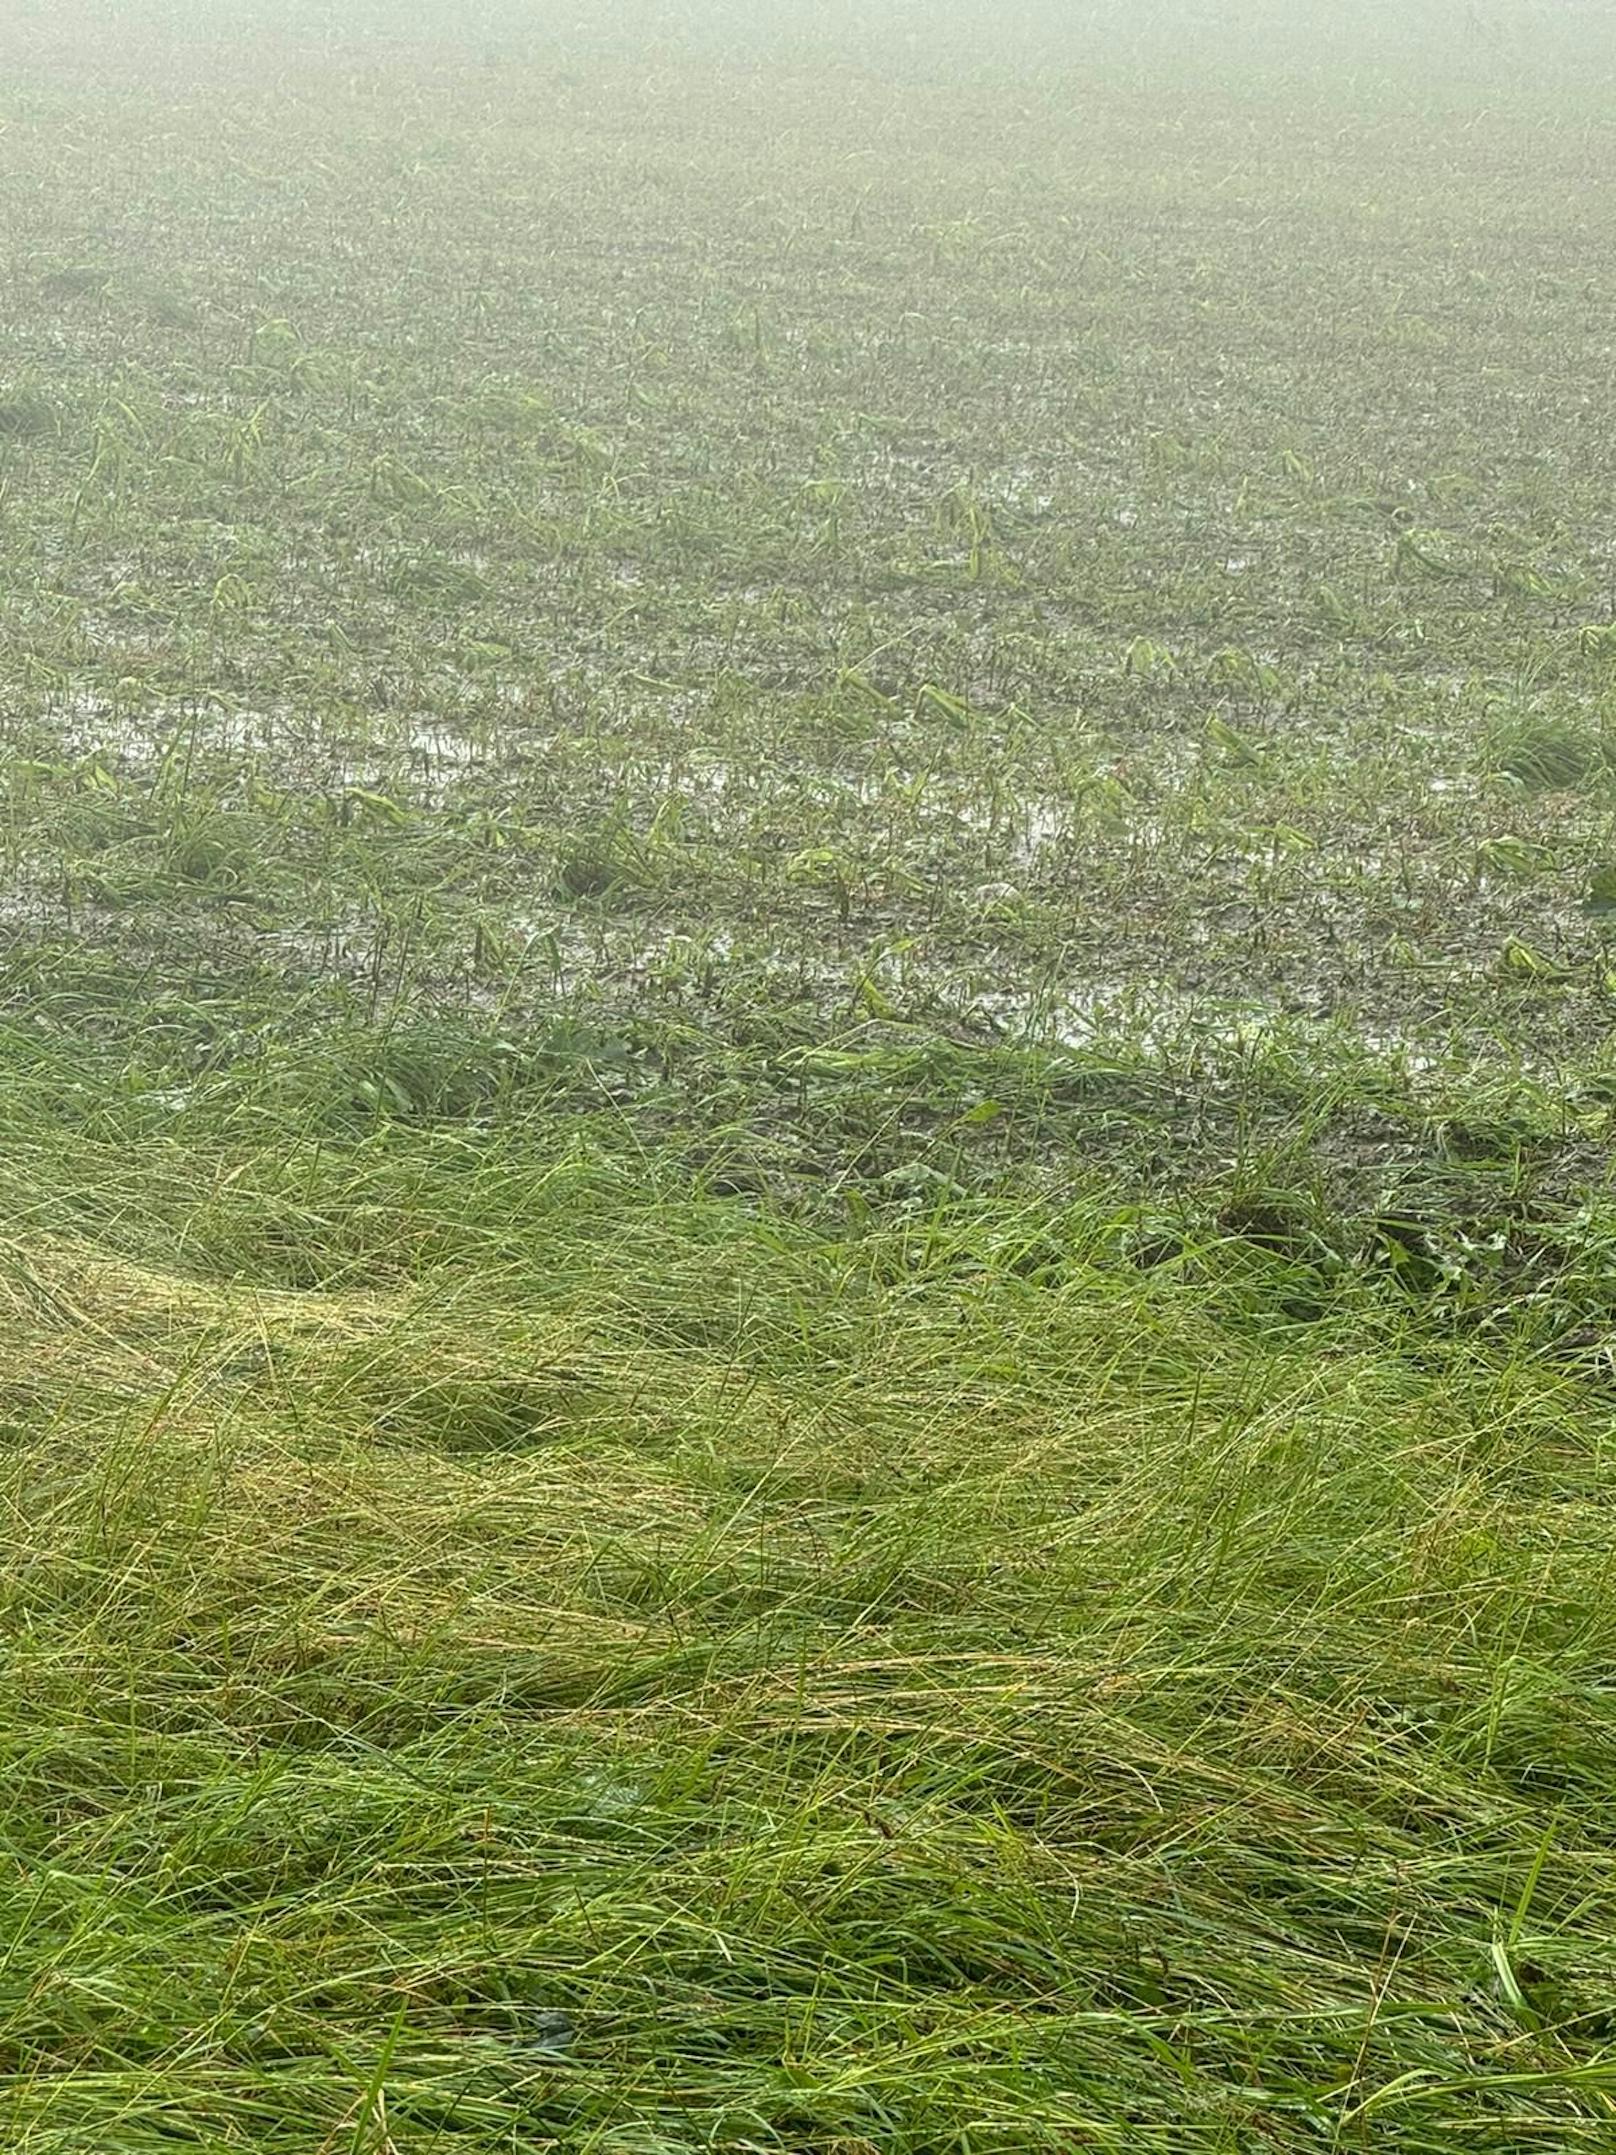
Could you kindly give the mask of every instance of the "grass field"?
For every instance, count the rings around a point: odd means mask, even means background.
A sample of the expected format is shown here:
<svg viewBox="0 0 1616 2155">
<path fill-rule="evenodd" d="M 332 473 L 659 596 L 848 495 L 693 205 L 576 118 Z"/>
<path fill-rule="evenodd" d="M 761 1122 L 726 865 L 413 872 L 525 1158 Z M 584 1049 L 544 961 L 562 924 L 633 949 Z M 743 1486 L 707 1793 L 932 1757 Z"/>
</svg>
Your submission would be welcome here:
<svg viewBox="0 0 1616 2155">
<path fill-rule="evenodd" d="M 1615 35 L 1604 9 L 1477 6 L 1167 19 L 619 17 L 82 5 L 0 24 L 0 1760 L 0 2140 L 25 2155 L 774 2151 L 772 2155 L 1452 2155 L 1616 2148 L 1616 952 Z"/>
</svg>

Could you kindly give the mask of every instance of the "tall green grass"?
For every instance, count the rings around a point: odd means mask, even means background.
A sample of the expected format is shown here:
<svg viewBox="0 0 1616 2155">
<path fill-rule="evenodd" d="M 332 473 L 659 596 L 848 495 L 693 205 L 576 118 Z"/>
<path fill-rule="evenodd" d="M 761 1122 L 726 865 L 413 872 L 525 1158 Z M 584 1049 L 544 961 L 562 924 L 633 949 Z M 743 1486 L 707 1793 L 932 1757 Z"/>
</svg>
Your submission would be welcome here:
<svg viewBox="0 0 1616 2155">
<path fill-rule="evenodd" d="M 30 1193 L 27 1147 L 14 1153 L 0 1279 L 6 1545 L 0 2117 L 15 2148 L 1012 2150 L 1606 2147 L 1613 2125 L 1616 1883 L 1609 1400 L 1542 1356 L 1441 1338 L 1360 1277 L 1298 1321 L 1289 1262 L 1216 1236 L 1143 1270 L 1099 1193 L 1053 1216 L 980 1200 L 834 1240 L 599 1153 L 390 1130 L 340 1147 L 147 1146 L 125 1163 L 84 1151 L 98 1199 L 75 1223 L 71 1172 Z"/>
</svg>

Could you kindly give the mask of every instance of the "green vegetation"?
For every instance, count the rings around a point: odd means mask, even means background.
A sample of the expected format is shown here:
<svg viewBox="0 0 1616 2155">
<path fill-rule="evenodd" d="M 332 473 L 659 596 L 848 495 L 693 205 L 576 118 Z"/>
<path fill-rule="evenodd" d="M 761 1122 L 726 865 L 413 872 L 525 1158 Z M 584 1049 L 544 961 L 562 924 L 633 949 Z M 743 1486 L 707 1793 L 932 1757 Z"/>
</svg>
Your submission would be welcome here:
<svg viewBox="0 0 1616 2155">
<path fill-rule="evenodd" d="M 1616 2143 L 1616 1211 L 1606 1181 L 1616 1082 L 1616 499 L 1609 490 L 1611 66 L 1592 13 L 1408 8 L 1397 40 L 1282 50 L 1250 23 L 1238 65 L 1123 23 L 993 45 L 720 22 L 550 34 L 516 11 L 397 25 L 156 7 L 117 26 L 41 11 L 0 30 L 0 1205 L 0 1652 L 0 2139 L 26 2155 L 766 2150 L 778 2155 L 1273 2155 L 1604 2150 Z"/>
</svg>

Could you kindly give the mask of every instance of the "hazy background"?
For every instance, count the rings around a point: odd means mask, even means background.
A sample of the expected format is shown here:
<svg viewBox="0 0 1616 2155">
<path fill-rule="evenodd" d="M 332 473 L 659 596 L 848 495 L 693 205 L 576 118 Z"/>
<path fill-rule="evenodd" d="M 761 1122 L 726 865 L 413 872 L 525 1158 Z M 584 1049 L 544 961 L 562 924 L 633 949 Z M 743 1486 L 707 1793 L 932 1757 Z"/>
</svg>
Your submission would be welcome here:
<svg viewBox="0 0 1616 2155">
<path fill-rule="evenodd" d="M 1096 67 L 1153 70 L 1172 81 L 1213 66 L 1271 79 L 1347 70 L 1371 82 L 1415 73 L 1427 92 L 1519 82 L 1522 72 L 1557 81 L 1608 77 L 1616 60 L 1616 16 L 1607 0 L 1353 0 L 1299 7 L 1288 0 L 894 0 L 816 0 L 812 6 L 767 4 L 767 0 L 631 0 L 613 7 L 495 0 L 464 6 L 433 0 L 403 6 L 360 0 L 337 6 L 302 0 L 271 8 L 238 0 L 156 0 L 124 7 L 22 0 L 0 22 L 0 47 L 9 63 L 112 71 L 180 50 L 199 66 L 246 58 L 246 36 L 259 66 L 267 43 L 288 61 L 412 52 L 472 53 L 485 65 L 718 56 L 741 62 L 823 62 L 827 57 L 897 76 Z"/>
</svg>

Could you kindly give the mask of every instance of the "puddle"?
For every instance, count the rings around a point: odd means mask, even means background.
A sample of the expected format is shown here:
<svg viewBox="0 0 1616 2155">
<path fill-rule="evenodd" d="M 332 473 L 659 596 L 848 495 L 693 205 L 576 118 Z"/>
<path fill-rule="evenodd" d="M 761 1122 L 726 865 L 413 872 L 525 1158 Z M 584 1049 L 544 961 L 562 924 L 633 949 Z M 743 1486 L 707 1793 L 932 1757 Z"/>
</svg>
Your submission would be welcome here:
<svg viewBox="0 0 1616 2155">
<path fill-rule="evenodd" d="M 405 721 L 404 738 L 411 754 L 443 769 L 462 770 L 477 768 L 493 760 L 487 747 L 469 740 L 462 734 L 434 720 Z M 373 745 L 387 746 L 387 742 L 375 743 L 373 735 Z"/>
<path fill-rule="evenodd" d="M 308 779 L 311 758 L 318 759 L 320 780 L 357 783 L 400 764 L 417 766 L 414 794 L 431 802 L 433 779 L 445 780 L 507 760 L 510 743 L 495 748 L 435 714 L 306 715 L 290 705 L 271 708 L 161 705 L 143 710 L 122 710 L 92 695 L 80 692 L 56 707 L 58 746 L 71 756 L 101 755 L 123 773 L 143 778 L 190 758 L 263 759 L 284 784 Z"/>
<path fill-rule="evenodd" d="M 112 756 L 122 768 L 145 771 L 189 750 L 227 754 L 264 753 L 305 749 L 311 744 L 308 729 L 298 729 L 291 706 L 267 709 L 169 703 L 137 710 L 121 709 L 91 694 L 76 693 L 55 709 L 66 714 L 59 733 L 61 745 L 73 754 L 88 755 L 100 752 Z"/>
<path fill-rule="evenodd" d="M 980 838 L 1002 847 L 1012 865 L 1030 867 L 1045 847 L 1070 835 L 1070 811 L 1066 803 L 1035 798 L 1007 805 L 968 800 L 949 810 L 949 821 Z"/>
<path fill-rule="evenodd" d="M 1328 1010 L 1328 988 L 1319 985 L 1320 1008 L 1310 1012 L 1260 998 L 1229 997 L 1161 978 L 1118 977 L 1076 985 L 1054 981 L 1010 983 L 977 979 L 967 971 L 930 977 L 916 968 L 910 985 L 929 986 L 939 1007 L 953 1009 L 956 1020 L 1017 1047 L 1061 1047 L 1088 1052 L 1123 1050 L 1148 1057 L 1180 1059 L 1203 1047 L 1226 1052 L 1280 1039 L 1335 1057 L 1355 1049 L 1375 1058 L 1396 1060 L 1411 1077 L 1431 1072 L 1452 1058 L 1428 1035 L 1383 1020 L 1371 1026 Z"/>
<path fill-rule="evenodd" d="M 1010 467 L 996 475 L 983 490 L 990 503 L 1014 510 L 1044 516 L 1054 508 L 1054 495 L 1047 490 L 1047 474 L 1024 464 Z"/>
</svg>

